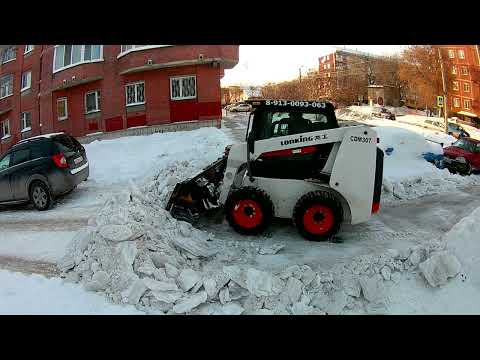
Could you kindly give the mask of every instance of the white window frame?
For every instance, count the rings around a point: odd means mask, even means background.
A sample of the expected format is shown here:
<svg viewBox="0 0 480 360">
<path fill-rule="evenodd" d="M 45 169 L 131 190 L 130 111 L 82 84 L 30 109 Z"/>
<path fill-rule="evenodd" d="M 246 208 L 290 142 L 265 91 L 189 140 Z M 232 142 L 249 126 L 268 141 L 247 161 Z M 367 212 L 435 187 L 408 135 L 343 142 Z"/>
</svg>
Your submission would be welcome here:
<svg viewBox="0 0 480 360">
<path fill-rule="evenodd" d="M 460 49 L 458 51 L 458 58 L 461 59 L 465 59 L 465 55 L 464 50 Z"/>
<path fill-rule="evenodd" d="M 3 53 L 2 51 L 0 62 L 1 64 L 5 64 L 16 60 L 16 46 L 12 46 L 5 49 Z M 6 61 L 3 61 L 3 57 L 5 53 L 6 52 L 11 50 L 13 49 L 15 57 Z"/>
<path fill-rule="evenodd" d="M 465 92 L 470 93 L 471 91 L 471 87 L 469 82 L 464 82 L 463 85 L 463 92 Z M 466 86 L 468 86 L 468 90 L 466 90 Z"/>
<path fill-rule="evenodd" d="M 455 101 L 453 101 L 454 103 L 454 107 L 460 108 L 461 104 L 460 103 L 460 98 L 455 97 L 453 100 Z"/>
<path fill-rule="evenodd" d="M 455 57 L 455 51 L 453 49 L 449 49 L 448 51 L 448 55 L 450 59 L 456 58 Z"/>
<path fill-rule="evenodd" d="M 452 74 L 457 75 L 457 67 L 458 66 L 454 65 L 452 67 Z"/>
<path fill-rule="evenodd" d="M 67 97 L 57 98 L 57 105 L 56 109 L 57 115 L 57 120 L 59 121 L 63 121 L 67 119 L 68 119 L 68 101 Z M 63 102 L 64 100 L 65 104 L 65 116 L 61 117 L 59 116 L 58 111 L 58 106 L 59 102 Z"/>
<path fill-rule="evenodd" d="M 11 77 L 12 81 L 11 82 L 11 86 L 7 88 L 10 90 L 10 92 L 3 96 L 0 95 L 0 99 L 6 98 L 10 96 L 13 96 L 13 91 L 14 83 L 13 85 L 14 78 L 13 74 L 6 74 L 8 75 L 0 76 L 0 80 L 2 80 L 4 78 Z"/>
<path fill-rule="evenodd" d="M 89 114 L 98 112 L 102 111 L 100 109 L 100 91 L 98 90 L 93 90 L 95 91 L 90 91 L 85 93 L 85 114 Z M 95 94 L 95 98 L 96 108 L 95 110 L 88 111 L 87 108 L 87 96 L 91 94 Z"/>
<path fill-rule="evenodd" d="M 32 72 L 33 71 L 29 70 L 22 73 L 21 82 L 21 87 L 22 85 L 21 92 L 22 92 L 26 90 L 31 88 L 32 78 Z M 24 87 L 23 86 L 23 82 L 24 74 L 31 74 L 26 78 L 30 79 L 28 81 L 28 85 Z"/>
<path fill-rule="evenodd" d="M 54 74 L 61 71 L 80 65 L 84 64 L 100 62 L 104 61 L 103 50 L 103 45 L 99 45 L 100 47 L 100 59 L 86 60 L 84 59 L 85 49 L 85 45 L 81 45 L 81 58 L 80 62 L 72 63 L 66 66 L 64 66 L 58 69 L 55 69 L 56 60 L 57 56 L 57 48 L 61 46 L 66 46 L 64 45 L 55 45 L 54 50 L 53 68 L 53 72 Z M 70 55 L 73 56 L 73 50 Z M 99 44 L 95 44 L 93 45 L 97 45 Z M 79 44 L 74 44 L 77 45 Z"/>
<path fill-rule="evenodd" d="M 30 123 L 31 121 L 31 112 L 22 112 L 20 117 L 21 119 L 21 133 L 26 132 L 31 130 L 31 123 L 30 126 L 25 126 L 26 124 L 26 117 L 25 119 L 26 114 L 30 114 Z"/>
<path fill-rule="evenodd" d="M 122 47 L 126 45 L 120 45 L 120 52 L 117 56 L 117 59 L 122 57 L 132 52 L 147 50 L 151 49 L 167 47 L 173 46 L 175 45 L 132 45 L 132 48 L 124 51 L 122 51 Z"/>
<path fill-rule="evenodd" d="M 196 75 L 184 75 L 182 76 L 176 76 L 170 77 L 170 99 L 173 101 L 195 99 L 197 98 L 197 82 Z M 191 78 L 192 76 L 195 80 L 195 95 L 193 96 L 185 96 L 187 97 L 181 96 L 179 97 L 173 98 L 172 85 L 173 81 L 178 79 L 179 80 L 181 85 L 181 79 L 187 78 Z M 183 89 L 180 85 L 180 91 L 181 95 L 183 95 Z"/>
<path fill-rule="evenodd" d="M 459 89 L 459 82 L 457 81 L 452 81 L 452 89 L 455 91 L 459 91 L 460 87 Z"/>
<path fill-rule="evenodd" d="M 463 101 L 464 109 L 470 110 L 471 108 L 471 100 L 469 99 L 464 99 Z M 467 101 L 469 105 L 468 106 L 466 105 L 467 103 Z"/>
<path fill-rule="evenodd" d="M 6 119 L 0 122 L 3 136 L 2 136 L 1 140 L 3 140 L 11 137 L 10 128 L 10 123 L 9 119 Z M 5 130 L 5 126 L 7 123 L 8 131 L 7 133 Z"/>
<path fill-rule="evenodd" d="M 35 46 L 36 45 L 25 45 L 24 54 L 24 55 L 29 53 L 33 51 Z"/>
<path fill-rule="evenodd" d="M 464 66 L 462 66 L 461 69 L 461 75 L 468 76 L 469 74 L 468 67 Z M 465 72 L 463 71 L 466 70 Z"/>
<path fill-rule="evenodd" d="M 143 105 L 146 103 L 146 96 L 145 85 L 145 81 L 137 81 L 139 82 L 130 83 L 125 85 L 125 94 L 126 106 L 130 106 Z M 137 102 L 137 97 L 138 97 L 137 89 L 137 85 L 140 85 L 138 84 L 143 84 L 144 88 L 144 101 L 142 102 Z M 135 100 L 136 102 L 134 103 L 128 103 L 128 97 L 127 88 L 130 86 L 134 86 Z"/>
</svg>

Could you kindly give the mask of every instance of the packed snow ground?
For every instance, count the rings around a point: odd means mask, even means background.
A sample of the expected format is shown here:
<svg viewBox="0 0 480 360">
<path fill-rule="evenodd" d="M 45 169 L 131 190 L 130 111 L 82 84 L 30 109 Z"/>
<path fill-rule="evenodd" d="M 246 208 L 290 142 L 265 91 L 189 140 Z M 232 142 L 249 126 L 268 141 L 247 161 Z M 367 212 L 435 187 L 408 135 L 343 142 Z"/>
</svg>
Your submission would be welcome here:
<svg viewBox="0 0 480 360">
<path fill-rule="evenodd" d="M 290 224 L 274 224 L 270 232 L 258 237 L 244 238 L 235 233 L 225 224 L 208 223 L 199 230 L 171 218 L 162 208 L 175 183 L 193 175 L 221 155 L 225 146 L 245 128 L 248 117 L 241 114 L 228 130 L 205 129 L 189 132 L 164 134 L 104 141 L 86 145 L 92 169 L 91 182 L 86 184 L 86 197 L 78 199 L 85 221 L 93 208 L 93 215 L 88 222 L 90 226 L 78 233 L 74 242 L 68 244 L 67 256 L 59 262 L 68 281 L 81 283 L 89 289 L 105 293 L 113 302 L 132 304 L 149 313 L 202 313 L 225 314 L 248 313 L 396 313 L 420 311 L 427 283 L 422 278 L 418 279 L 418 259 L 425 262 L 433 252 L 421 244 L 429 240 L 436 240 L 436 235 L 400 227 L 400 231 L 389 228 L 389 224 L 375 218 L 366 224 L 342 230 L 343 244 L 323 243 L 319 244 L 303 241 Z M 417 138 L 412 149 L 400 140 L 405 134 L 382 128 L 385 146 L 389 141 L 396 147 L 388 161 L 417 166 L 426 163 L 418 153 L 427 146 Z M 394 285 L 416 277 L 419 300 L 411 299 L 409 308 L 395 307 Z M 66 210 L 75 209 L 76 204 L 68 199 L 52 211 L 67 220 Z M 417 178 L 410 186 L 405 186 L 405 193 L 417 195 L 414 190 L 422 186 L 415 174 L 408 179 Z M 64 242 L 48 255 L 57 258 L 70 240 L 63 236 Z M 53 221 L 55 213 L 42 217 L 33 217 L 39 221 Z M 16 218 L 14 211 L 6 211 L 10 226 Z M 465 307 L 459 306 L 445 312 L 466 311 Z M 30 214 L 19 211 L 20 218 L 28 219 Z M 461 181 L 452 185 L 450 191 L 462 185 Z M 143 157 L 141 167 L 136 161 L 136 157 Z M 397 176 L 394 165 L 389 175 Z M 444 191 L 441 171 L 439 183 Z M 32 251 L 28 256 L 34 259 L 36 250 Z M 115 174 L 115 161 L 118 168 L 118 180 Z M 84 206 L 90 201 L 91 209 Z"/>
<path fill-rule="evenodd" d="M 39 275 L 27 275 L 0 270 L 0 315 L 127 315 L 144 314 L 131 306 L 120 306 L 109 303 L 103 296 L 96 294 L 86 292 L 80 285 L 67 283 L 58 278 L 48 279 Z"/>
</svg>

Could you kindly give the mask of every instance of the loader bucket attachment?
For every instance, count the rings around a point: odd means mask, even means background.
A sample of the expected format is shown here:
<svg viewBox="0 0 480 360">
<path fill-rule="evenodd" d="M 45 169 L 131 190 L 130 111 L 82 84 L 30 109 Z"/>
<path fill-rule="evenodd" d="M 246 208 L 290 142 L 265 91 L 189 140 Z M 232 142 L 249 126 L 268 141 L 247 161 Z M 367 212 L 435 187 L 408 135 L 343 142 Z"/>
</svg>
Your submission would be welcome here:
<svg viewBox="0 0 480 360">
<path fill-rule="evenodd" d="M 166 209 L 174 218 L 192 223 L 197 220 L 208 211 L 219 207 L 218 199 L 219 195 L 218 189 L 223 179 L 227 161 L 227 156 L 223 156 L 204 169 L 198 174 L 191 178 L 176 184 L 167 204 Z"/>
</svg>

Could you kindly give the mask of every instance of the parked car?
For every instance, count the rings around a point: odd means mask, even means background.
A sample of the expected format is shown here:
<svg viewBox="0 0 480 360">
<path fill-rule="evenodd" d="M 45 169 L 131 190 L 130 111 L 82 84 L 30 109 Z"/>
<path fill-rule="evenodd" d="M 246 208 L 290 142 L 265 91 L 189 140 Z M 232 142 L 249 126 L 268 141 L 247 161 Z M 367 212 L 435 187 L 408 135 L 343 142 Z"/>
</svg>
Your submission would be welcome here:
<svg viewBox="0 0 480 360">
<path fill-rule="evenodd" d="M 249 112 L 252 110 L 252 106 L 248 104 L 244 103 L 238 103 L 240 104 L 236 104 L 230 108 L 229 107 L 229 111 L 234 112 Z"/>
<path fill-rule="evenodd" d="M 391 120 L 396 120 L 396 117 L 394 113 L 383 107 L 377 107 L 372 110 L 372 115 L 379 118 L 383 118 Z"/>
<path fill-rule="evenodd" d="M 449 122 L 448 125 L 448 133 L 458 139 L 466 137 L 470 137 L 470 135 L 464 128 L 459 125 L 455 123 Z M 434 120 L 430 120 L 428 119 L 424 121 L 424 122 L 427 127 L 438 130 L 444 131 L 445 127 L 444 121 Z"/>
<path fill-rule="evenodd" d="M 56 198 L 71 192 L 79 184 L 87 179 L 89 175 L 89 165 L 85 149 L 75 138 L 64 133 L 43 135 L 23 140 L 12 147 L 7 153 L 0 157 L 0 204 L 14 204 L 31 202 L 36 209 L 42 211 L 50 208 Z"/>
<path fill-rule="evenodd" d="M 480 170 L 480 141 L 478 140 L 466 137 L 458 140 L 449 147 L 444 148 L 444 156 L 443 160 L 444 164 L 451 172 L 455 173 L 457 172 L 464 175 L 469 175 Z"/>
</svg>

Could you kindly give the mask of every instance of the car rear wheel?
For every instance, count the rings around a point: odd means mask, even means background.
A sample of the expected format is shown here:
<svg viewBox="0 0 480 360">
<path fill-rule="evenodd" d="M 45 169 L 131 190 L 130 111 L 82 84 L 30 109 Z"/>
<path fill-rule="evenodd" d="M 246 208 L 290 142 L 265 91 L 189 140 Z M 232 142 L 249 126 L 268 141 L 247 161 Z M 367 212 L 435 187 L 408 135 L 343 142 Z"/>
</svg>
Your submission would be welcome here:
<svg viewBox="0 0 480 360">
<path fill-rule="evenodd" d="M 343 218 L 343 208 L 339 201 L 330 193 L 323 191 L 314 191 L 302 196 L 295 206 L 293 217 L 294 222 L 300 234 L 305 238 L 312 241 L 324 241 L 330 239 L 339 231 Z"/>
<path fill-rule="evenodd" d="M 43 182 L 37 181 L 31 185 L 30 190 L 30 200 L 35 208 L 40 211 L 44 211 L 49 209 L 52 204 L 52 198 L 49 189 Z"/>
</svg>

